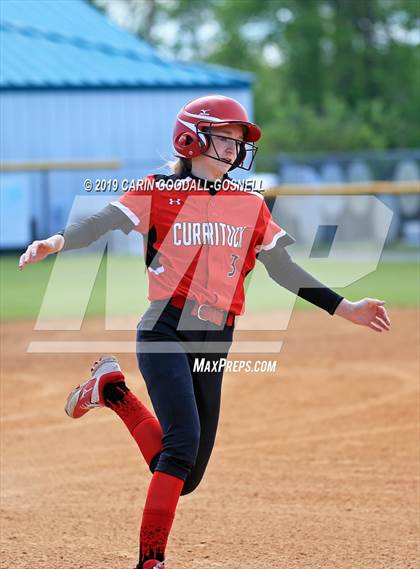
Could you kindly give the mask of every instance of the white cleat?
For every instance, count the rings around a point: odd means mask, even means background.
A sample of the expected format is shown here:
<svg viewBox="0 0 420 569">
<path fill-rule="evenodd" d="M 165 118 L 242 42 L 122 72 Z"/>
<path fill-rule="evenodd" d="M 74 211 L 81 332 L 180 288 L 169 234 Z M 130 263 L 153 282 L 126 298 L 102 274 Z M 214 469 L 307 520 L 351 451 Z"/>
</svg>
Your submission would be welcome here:
<svg viewBox="0 0 420 569">
<path fill-rule="evenodd" d="M 106 406 L 103 396 L 103 392 L 104 386 L 108 383 L 124 382 L 125 380 L 116 356 L 104 356 L 95 362 L 91 369 L 92 375 L 90 379 L 79 385 L 72 391 L 68 397 L 65 407 L 65 411 L 69 417 L 75 418 L 79 418 L 86 414 L 90 409 Z"/>
</svg>

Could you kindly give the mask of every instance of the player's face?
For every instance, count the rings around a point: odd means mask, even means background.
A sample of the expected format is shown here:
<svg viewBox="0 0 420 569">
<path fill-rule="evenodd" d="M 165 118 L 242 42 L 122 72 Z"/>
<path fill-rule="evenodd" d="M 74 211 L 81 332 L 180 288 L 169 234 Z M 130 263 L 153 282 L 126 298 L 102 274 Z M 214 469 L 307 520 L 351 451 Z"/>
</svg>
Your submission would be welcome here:
<svg viewBox="0 0 420 569">
<path fill-rule="evenodd" d="M 226 173 L 237 157 L 239 149 L 239 145 L 237 141 L 243 141 L 243 128 L 239 125 L 234 124 L 216 128 L 212 127 L 212 143 L 207 151 L 208 155 L 222 160 L 226 162 Z"/>
<path fill-rule="evenodd" d="M 192 173 L 197 176 L 211 180 L 215 180 L 221 178 L 228 172 L 238 155 L 239 145 L 237 141 L 242 141 L 244 134 L 241 125 L 232 124 L 217 127 L 213 127 L 211 133 L 212 142 L 204 154 L 192 159 Z"/>
</svg>

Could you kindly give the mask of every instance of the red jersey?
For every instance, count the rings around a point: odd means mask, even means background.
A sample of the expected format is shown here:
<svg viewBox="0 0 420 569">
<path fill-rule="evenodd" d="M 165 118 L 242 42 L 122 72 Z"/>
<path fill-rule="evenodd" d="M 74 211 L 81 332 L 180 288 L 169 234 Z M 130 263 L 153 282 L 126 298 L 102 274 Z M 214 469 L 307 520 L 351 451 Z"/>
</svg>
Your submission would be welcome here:
<svg viewBox="0 0 420 569">
<path fill-rule="evenodd" d="M 137 190 L 125 193 L 114 205 L 123 211 L 135 224 L 135 230 L 144 235 L 146 264 L 148 268 L 150 301 L 167 299 L 175 296 L 196 300 L 198 304 L 207 304 L 238 315 L 244 312 L 244 278 L 253 269 L 258 251 L 272 249 L 280 239 L 286 245 L 292 243 L 293 239 L 275 223 L 261 194 L 248 191 L 238 191 L 238 184 L 227 178 L 223 181 L 223 186 L 216 192 L 214 184 L 189 175 L 183 176 L 154 176 L 146 177 Z"/>
</svg>

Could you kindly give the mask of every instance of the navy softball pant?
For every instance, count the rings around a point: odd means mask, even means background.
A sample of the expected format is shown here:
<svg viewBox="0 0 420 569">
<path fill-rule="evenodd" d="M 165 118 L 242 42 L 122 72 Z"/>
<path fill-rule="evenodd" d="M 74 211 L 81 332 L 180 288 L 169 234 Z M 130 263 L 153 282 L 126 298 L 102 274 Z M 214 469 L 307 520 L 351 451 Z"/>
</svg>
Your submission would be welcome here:
<svg viewBox="0 0 420 569">
<path fill-rule="evenodd" d="M 138 364 L 163 433 L 162 451 L 152 459 L 150 466 L 152 473 L 156 470 L 170 474 L 184 480 L 183 495 L 190 493 L 198 486 L 204 474 L 214 445 L 218 423 L 220 408 L 223 367 L 219 365 L 220 360 L 226 358 L 232 342 L 233 326 L 218 327 L 212 323 L 204 322 L 182 310 L 163 301 L 152 302 L 137 328 L 137 352 Z M 194 361 L 202 358 L 209 369 L 194 372 Z"/>
</svg>

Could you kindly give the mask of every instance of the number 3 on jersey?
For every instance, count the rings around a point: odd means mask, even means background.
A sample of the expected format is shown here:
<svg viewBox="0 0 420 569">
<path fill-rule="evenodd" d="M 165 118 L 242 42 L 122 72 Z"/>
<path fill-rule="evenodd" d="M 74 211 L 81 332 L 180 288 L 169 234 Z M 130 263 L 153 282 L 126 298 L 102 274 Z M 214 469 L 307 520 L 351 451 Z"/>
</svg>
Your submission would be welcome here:
<svg viewBox="0 0 420 569">
<path fill-rule="evenodd" d="M 233 277 L 236 273 L 236 262 L 239 258 L 239 256 L 234 254 L 231 254 L 231 269 L 227 274 L 228 277 Z"/>
</svg>

